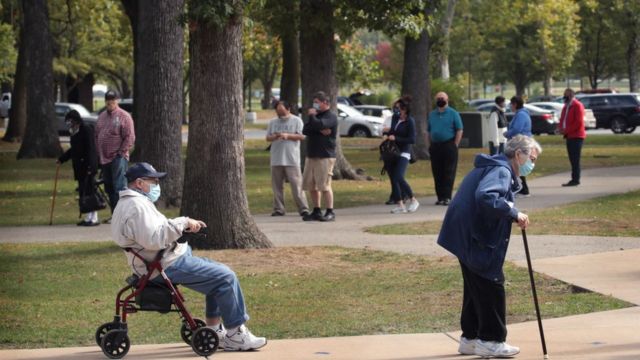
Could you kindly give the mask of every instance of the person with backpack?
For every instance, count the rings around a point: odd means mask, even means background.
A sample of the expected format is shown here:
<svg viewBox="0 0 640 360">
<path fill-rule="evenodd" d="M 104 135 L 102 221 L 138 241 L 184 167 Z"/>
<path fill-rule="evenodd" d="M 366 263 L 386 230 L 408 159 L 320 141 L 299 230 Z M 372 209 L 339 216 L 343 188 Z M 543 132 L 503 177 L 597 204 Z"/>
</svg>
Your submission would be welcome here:
<svg viewBox="0 0 640 360">
<path fill-rule="evenodd" d="M 61 164 L 71 159 L 74 173 L 74 179 L 77 180 L 80 199 L 82 200 L 84 196 L 90 195 L 96 191 L 94 178 L 97 172 L 98 164 L 98 156 L 96 150 L 94 134 L 94 130 L 91 125 L 85 124 L 78 111 L 72 110 L 65 115 L 65 121 L 69 129 L 70 135 L 70 148 L 62 155 L 58 158 L 57 163 Z M 99 226 L 97 210 L 93 210 L 86 213 L 84 219 L 76 224 L 79 226 Z"/>
<path fill-rule="evenodd" d="M 489 129 L 488 133 L 489 137 L 489 147 L 490 155 L 492 155 L 504 153 L 504 146 L 506 139 L 503 134 L 507 129 L 507 121 L 505 113 L 506 105 L 504 96 L 497 96 L 495 99 L 495 105 L 491 110 L 489 120 Z"/>
<path fill-rule="evenodd" d="M 410 114 L 410 109 L 411 97 L 405 95 L 394 104 L 391 126 L 383 135 L 384 140 L 393 141 L 397 145 L 399 154 L 395 159 L 388 159 L 385 163 L 385 168 L 390 176 L 392 188 L 392 198 L 395 202 L 397 206 L 390 213 L 397 214 L 410 212 L 414 212 L 419 208 L 419 203 L 415 197 L 410 186 L 405 179 L 405 173 L 411 159 L 412 146 L 415 142 L 416 134 L 415 121 Z M 406 204 L 402 196 L 406 196 L 409 200 Z"/>
</svg>

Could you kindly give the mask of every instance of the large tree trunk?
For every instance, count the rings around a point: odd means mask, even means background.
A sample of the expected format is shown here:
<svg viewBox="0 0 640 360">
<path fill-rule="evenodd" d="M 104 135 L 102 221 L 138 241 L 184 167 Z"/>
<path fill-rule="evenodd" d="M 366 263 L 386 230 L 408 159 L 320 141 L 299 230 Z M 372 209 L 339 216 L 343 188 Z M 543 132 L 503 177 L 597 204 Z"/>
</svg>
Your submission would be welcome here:
<svg viewBox="0 0 640 360">
<path fill-rule="evenodd" d="M 190 85 L 190 128 L 186 163 L 184 193 L 181 213 L 205 221 L 212 230 L 206 241 L 192 244 L 200 248 L 264 248 L 273 246 L 267 237 L 260 231 L 250 213 L 246 194 L 244 152 L 242 93 L 242 15 L 238 14 L 229 19 L 227 24 L 218 28 L 203 22 L 192 24 L 190 38 Z"/>
<path fill-rule="evenodd" d="M 27 65 L 25 35 L 24 19 L 20 27 L 20 35 L 18 47 L 18 56 L 16 66 L 16 71 L 14 79 L 14 85 L 12 95 L 12 102 L 9 117 L 9 122 L 3 140 L 9 142 L 17 142 L 22 141 L 25 132 L 27 115 L 26 110 L 26 101 L 27 97 L 26 92 L 26 69 Z"/>
<path fill-rule="evenodd" d="M 138 24 L 140 14 L 139 10 L 140 6 L 140 0 L 121 0 L 126 14 L 129 19 L 132 30 L 134 71 L 133 74 L 133 104 L 132 117 L 134 121 L 134 128 L 137 136 L 142 130 L 136 120 L 139 113 L 139 104 L 137 100 L 137 97 L 141 92 L 139 77 L 141 72 L 146 70 L 140 67 L 142 65 L 139 59 L 138 32 L 139 27 Z M 131 156 L 132 156 L 132 160 L 137 161 L 137 160 L 144 161 L 138 158 L 136 148 Z"/>
<path fill-rule="evenodd" d="M 416 157 L 420 159 L 430 159 L 426 137 L 427 119 L 431 101 L 430 90 L 430 85 L 429 60 L 431 43 L 428 31 L 424 30 L 417 39 L 409 37 L 405 37 L 404 61 L 402 79 L 402 94 L 412 96 L 411 113 L 416 122 L 416 131 L 417 135 L 414 149 Z"/>
<path fill-rule="evenodd" d="M 293 30 L 292 32 L 281 35 L 282 51 L 283 60 L 282 65 L 281 85 L 280 99 L 288 102 L 292 107 L 292 112 L 297 114 L 299 98 L 298 97 L 298 90 L 300 87 L 300 62 L 298 34 Z"/>
<path fill-rule="evenodd" d="M 638 67 L 640 67 L 640 29 L 638 29 L 640 24 L 636 23 L 634 28 L 629 30 L 629 36 L 630 40 L 628 45 L 626 54 L 628 70 L 629 84 L 629 91 L 634 93 L 639 91 L 640 87 L 638 73 Z"/>
<path fill-rule="evenodd" d="M 181 129 L 183 110 L 182 86 L 183 82 L 183 51 L 184 37 L 179 18 L 183 10 L 184 0 L 163 1 L 143 0 L 139 2 L 139 10 L 137 36 L 138 55 L 136 67 L 140 71 L 137 75 L 138 88 L 146 90 L 134 94 L 138 111 L 135 121 L 140 131 L 136 132 L 136 156 L 138 160 L 147 162 L 169 174 L 162 182 L 162 194 L 159 205 L 168 206 L 180 206 L 182 188 L 183 172 L 181 153 L 182 140 Z"/>
<path fill-rule="evenodd" d="M 46 0 L 23 0 L 24 23 L 25 27 L 24 38 L 28 71 L 27 76 L 27 119 L 25 136 L 17 155 L 17 159 L 28 158 L 47 157 L 51 158 L 58 157 L 62 152 L 56 127 L 53 93 L 54 86 L 52 41 L 49 30 L 49 16 Z"/>
<path fill-rule="evenodd" d="M 338 88 L 336 76 L 336 54 L 333 21 L 333 3 L 329 0 L 301 0 L 300 50 L 302 95 L 303 99 L 302 108 L 306 109 L 311 106 L 313 94 L 319 91 L 323 91 L 330 97 L 332 111 L 336 111 Z M 364 180 L 363 176 L 357 174 L 343 154 L 340 141 L 340 136 L 337 137 L 336 160 L 333 179 L 340 179 Z"/>
</svg>

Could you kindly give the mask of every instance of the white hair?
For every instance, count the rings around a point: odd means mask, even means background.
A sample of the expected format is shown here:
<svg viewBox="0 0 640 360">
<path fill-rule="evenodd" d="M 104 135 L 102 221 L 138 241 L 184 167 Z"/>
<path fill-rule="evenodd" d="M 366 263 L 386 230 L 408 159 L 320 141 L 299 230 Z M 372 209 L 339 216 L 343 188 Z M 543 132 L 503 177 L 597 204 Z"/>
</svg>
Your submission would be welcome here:
<svg viewBox="0 0 640 360">
<path fill-rule="evenodd" d="M 522 135 L 517 135 L 506 142 L 505 146 L 504 153 L 507 158 L 513 158 L 518 150 L 527 155 L 530 154 L 533 149 L 537 150 L 538 155 L 543 151 L 540 145 L 536 140 L 531 137 L 526 136 Z"/>
</svg>

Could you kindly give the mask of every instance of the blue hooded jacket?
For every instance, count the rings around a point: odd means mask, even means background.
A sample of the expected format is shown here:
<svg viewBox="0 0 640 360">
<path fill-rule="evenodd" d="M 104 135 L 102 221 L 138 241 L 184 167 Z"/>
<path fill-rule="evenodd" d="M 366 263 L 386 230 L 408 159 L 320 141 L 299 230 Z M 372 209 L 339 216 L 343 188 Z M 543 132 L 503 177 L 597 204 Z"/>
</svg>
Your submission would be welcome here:
<svg viewBox="0 0 640 360">
<path fill-rule="evenodd" d="M 508 125 L 508 130 L 503 134 L 507 139 L 511 139 L 513 137 L 517 135 L 524 135 L 530 137 L 532 136 L 531 130 L 532 128 L 532 122 L 529 111 L 525 108 L 520 108 L 522 109 L 517 110 L 513 118 Z"/>
<path fill-rule="evenodd" d="M 475 273 L 484 278 L 500 283 L 504 282 L 504 277 L 502 269 L 508 246 L 512 223 L 517 218 L 518 210 L 514 206 L 514 194 L 520 189 L 520 184 L 506 156 L 502 154 L 493 156 L 480 154 L 475 157 L 474 169 L 465 177 L 447 210 L 437 243 L 452 253 L 465 265 Z"/>
</svg>

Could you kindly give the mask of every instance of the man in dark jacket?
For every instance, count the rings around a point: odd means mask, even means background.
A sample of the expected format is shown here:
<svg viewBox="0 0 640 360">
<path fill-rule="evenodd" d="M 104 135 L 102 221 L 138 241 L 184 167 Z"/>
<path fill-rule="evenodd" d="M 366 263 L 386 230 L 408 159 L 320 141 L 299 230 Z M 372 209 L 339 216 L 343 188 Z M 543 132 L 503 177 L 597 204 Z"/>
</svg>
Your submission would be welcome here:
<svg viewBox="0 0 640 360">
<path fill-rule="evenodd" d="M 330 109 L 330 102 L 328 96 L 323 92 L 317 92 L 313 98 L 313 107 L 308 110 L 309 117 L 303 128 L 303 132 L 307 140 L 307 152 L 303 176 L 303 189 L 309 191 L 314 206 L 313 213 L 303 216 L 303 221 L 335 221 L 335 216 L 333 209 L 333 194 L 331 184 L 336 157 L 336 141 L 338 126 L 337 116 Z M 321 197 L 324 197 L 326 209 L 324 216 L 321 211 Z"/>
<path fill-rule="evenodd" d="M 94 184 L 94 177 L 97 171 L 98 161 L 95 142 L 94 130 L 92 126 L 84 123 L 79 113 L 75 110 L 71 110 L 65 115 L 65 120 L 70 132 L 70 148 L 58 159 L 58 163 L 63 163 L 71 159 L 74 172 L 74 178 L 78 181 L 78 185 L 80 200 L 83 196 L 92 194 L 95 189 Z M 79 226 L 94 226 L 99 225 L 97 211 L 95 210 L 85 214 L 85 219 L 77 224 Z"/>
<path fill-rule="evenodd" d="M 462 354 L 472 355 L 506 357 L 519 353 L 519 348 L 506 344 L 506 301 L 505 296 L 503 266 L 508 246 L 512 223 L 516 221 L 523 230 L 529 223 L 528 216 L 517 209 L 514 203 L 514 195 L 521 187 L 518 177 L 522 171 L 531 171 L 538 155 L 543 151 L 533 138 L 517 134 L 505 144 L 505 153 L 492 156 L 481 154 L 476 157 L 473 170 L 465 177 L 447 211 L 437 243 L 458 257 L 462 271 L 464 283 L 464 291 L 461 318 L 462 334 L 458 351 Z"/>
</svg>

